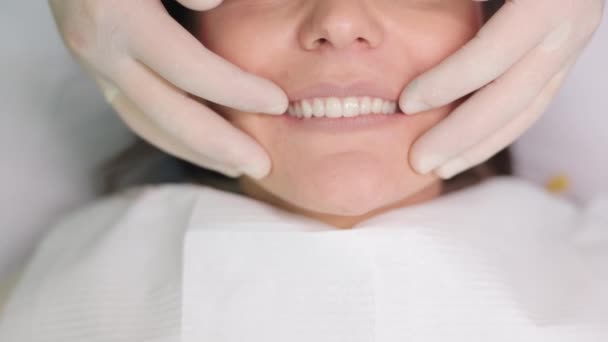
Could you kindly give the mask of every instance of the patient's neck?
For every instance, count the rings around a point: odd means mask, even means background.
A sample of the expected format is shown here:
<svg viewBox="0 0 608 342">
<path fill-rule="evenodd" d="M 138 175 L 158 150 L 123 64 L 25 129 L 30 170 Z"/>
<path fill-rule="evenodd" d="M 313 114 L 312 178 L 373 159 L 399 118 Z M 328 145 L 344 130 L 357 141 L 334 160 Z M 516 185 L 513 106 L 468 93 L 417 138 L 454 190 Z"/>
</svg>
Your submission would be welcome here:
<svg viewBox="0 0 608 342">
<path fill-rule="evenodd" d="M 363 215 L 355 216 L 344 216 L 327 214 L 311 211 L 297 207 L 281 199 L 266 191 L 253 181 L 247 178 L 241 178 L 239 181 L 241 191 L 246 195 L 257 200 L 262 201 L 295 214 L 301 215 L 341 229 L 349 229 L 354 227 L 360 223 L 389 211 L 400 208 L 423 203 L 439 197 L 442 192 L 442 182 L 437 182 L 415 194 L 404 199 L 398 202 L 369 212 Z"/>
</svg>

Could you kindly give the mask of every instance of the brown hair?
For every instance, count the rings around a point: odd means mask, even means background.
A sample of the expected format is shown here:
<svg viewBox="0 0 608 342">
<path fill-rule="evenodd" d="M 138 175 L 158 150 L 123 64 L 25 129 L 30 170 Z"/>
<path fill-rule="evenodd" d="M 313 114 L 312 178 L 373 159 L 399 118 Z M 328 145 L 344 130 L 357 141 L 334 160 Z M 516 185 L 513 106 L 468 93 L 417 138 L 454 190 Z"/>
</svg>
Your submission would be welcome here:
<svg viewBox="0 0 608 342">
<path fill-rule="evenodd" d="M 115 158 L 111 160 L 102 167 L 102 175 L 104 179 L 104 193 L 110 193 L 132 185 L 170 183 L 192 183 L 203 184 L 227 191 L 238 192 L 238 184 L 235 180 L 179 159 L 160 150 L 139 138 L 138 141 L 129 147 Z M 492 176 L 512 174 L 512 164 L 509 150 L 505 149 L 484 163 L 469 170 L 444 183 L 444 193 L 455 191 L 478 183 Z M 192 22 L 192 12 L 173 0 L 163 0 L 164 5 L 172 16 L 187 29 L 191 28 Z M 483 4 L 487 18 L 493 15 L 505 1 L 499 0 L 491 0 Z"/>
</svg>

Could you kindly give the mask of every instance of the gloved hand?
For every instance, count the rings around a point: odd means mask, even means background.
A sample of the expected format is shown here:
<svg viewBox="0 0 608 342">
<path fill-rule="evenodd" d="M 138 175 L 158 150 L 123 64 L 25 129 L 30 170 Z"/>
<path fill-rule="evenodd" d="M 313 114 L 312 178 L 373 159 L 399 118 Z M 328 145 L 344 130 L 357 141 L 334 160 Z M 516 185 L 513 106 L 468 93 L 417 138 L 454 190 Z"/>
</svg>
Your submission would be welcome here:
<svg viewBox="0 0 608 342">
<path fill-rule="evenodd" d="M 563 82 L 567 73 L 601 23 L 605 0 L 509 0 L 466 46 L 432 70 L 420 76 L 405 90 L 400 99 L 400 107 L 406 114 L 414 114 L 445 105 L 473 92 L 477 91 L 443 121 L 420 138 L 412 148 L 410 163 L 415 170 L 423 174 L 435 171 L 441 178 L 448 178 L 486 160 L 510 144 L 534 123 L 547 108 Z"/>
<path fill-rule="evenodd" d="M 265 151 L 250 137 L 227 122 L 212 110 L 193 98 L 190 94 L 222 105 L 249 112 L 281 114 L 287 110 L 288 100 L 284 92 L 271 82 L 246 73 L 206 49 L 190 34 L 169 16 L 160 0 L 48 0 L 66 45 L 100 84 L 109 103 L 116 109 L 123 120 L 137 133 L 160 148 L 196 164 L 233 176 L 244 174 L 257 178 L 265 176 L 270 171 L 270 161 Z M 177 0 L 193 10 L 207 10 L 219 5 L 223 0 Z"/>
</svg>

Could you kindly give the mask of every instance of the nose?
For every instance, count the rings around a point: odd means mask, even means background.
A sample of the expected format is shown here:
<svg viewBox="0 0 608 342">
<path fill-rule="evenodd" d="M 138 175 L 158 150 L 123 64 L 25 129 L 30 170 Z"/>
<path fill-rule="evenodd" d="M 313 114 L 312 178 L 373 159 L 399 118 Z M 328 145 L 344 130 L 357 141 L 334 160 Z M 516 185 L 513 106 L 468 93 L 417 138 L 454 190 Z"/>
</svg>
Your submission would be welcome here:
<svg viewBox="0 0 608 342">
<path fill-rule="evenodd" d="M 383 37 L 381 22 L 373 13 L 370 7 L 370 1 L 364 0 L 319 0 L 314 3 L 314 7 L 301 30 L 300 37 L 302 47 L 307 50 L 333 49 L 342 50 L 353 48 L 374 48 L 381 44 Z"/>
</svg>

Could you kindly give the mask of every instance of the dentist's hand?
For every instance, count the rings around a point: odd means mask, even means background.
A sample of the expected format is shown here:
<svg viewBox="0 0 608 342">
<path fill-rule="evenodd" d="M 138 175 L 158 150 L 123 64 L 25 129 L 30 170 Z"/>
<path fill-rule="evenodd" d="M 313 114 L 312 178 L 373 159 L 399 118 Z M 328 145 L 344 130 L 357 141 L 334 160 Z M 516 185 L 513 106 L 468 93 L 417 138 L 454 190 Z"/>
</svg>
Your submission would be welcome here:
<svg viewBox="0 0 608 342">
<path fill-rule="evenodd" d="M 49 0 L 60 31 L 66 44 L 87 70 L 91 72 L 102 88 L 109 103 L 116 109 L 123 120 L 137 133 L 160 148 L 196 164 L 233 176 L 244 174 L 257 178 L 265 176 L 270 171 L 270 161 L 265 151 L 251 138 L 195 99 L 194 96 L 243 111 L 283 114 L 289 105 L 285 92 L 270 82 L 246 73 L 211 52 L 169 16 L 160 0 Z M 219 5 L 223 0 L 177 0 L 193 10 L 207 10 Z"/>
<path fill-rule="evenodd" d="M 600 24 L 605 0 L 507 0 L 505 4 L 470 43 L 434 69 L 422 75 L 405 90 L 400 99 L 400 106 L 405 113 L 412 114 L 442 106 L 477 91 L 443 121 L 419 139 L 413 147 L 410 162 L 417 171 L 424 174 L 434 171 L 443 178 L 448 178 L 486 160 L 510 144 L 531 126 L 547 108 L 563 82 L 567 73 Z"/>
</svg>

